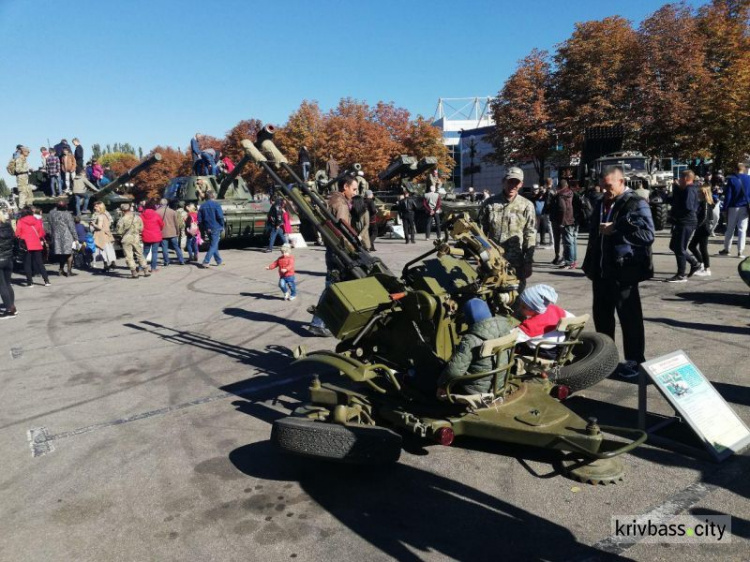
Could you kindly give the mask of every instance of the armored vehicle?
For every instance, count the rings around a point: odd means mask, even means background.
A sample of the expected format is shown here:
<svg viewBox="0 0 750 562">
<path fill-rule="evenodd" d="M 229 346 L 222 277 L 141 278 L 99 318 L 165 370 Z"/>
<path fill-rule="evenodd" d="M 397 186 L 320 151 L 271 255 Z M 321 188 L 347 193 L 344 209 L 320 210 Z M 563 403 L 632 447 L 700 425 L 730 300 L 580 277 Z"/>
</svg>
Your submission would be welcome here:
<svg viewBox="0 0 750 562">
<path fill-rule="evenodd" d="M 216 201 L 221 205 L 225 218 L 224 240 L 248 239 L 264 235 L 267 217 L 271 207 L 271 201 L 267 198 L 255 198 L 243 178 L 239 174 L 249 159 L 246 153 L 231 172 L 221 180 L 215 176 L 185 176 L 173 178 L 164 190 L 164 197 L 171 203 L 185 203 L 192 202 L 199 206 L 209 188 L 217 194 Z M 293 232 L 299 232 L 300 220 L 293 211 L 291 219 Z"/>
<path fill-rule="evenodd" d="M 568 334 L 553 360 L 515 355 L 515 333 L 486 342 L 481 348 L 482 357 L 490 358 L 494 367 L 489 371 L 456 379 L 457 383 L 491 377 L 491 392 L 464 396 L 457 391 L 457 384 L 448 383 L 442 400 L 414 384 L 417 377 L 426 375 L 435 379 L 468 328 L 461 306 L 470 298 L 482 298 L 496 315 L 511 316 L 520 284 L 502 249 L 484 236 L 479 227 L 463 215 L 448 217 L 444 236 L 433 248 L 407 263 L 399 275 L 365 250 L 355 233 L 330 213 L 322 198 L 301 181 L 269 138 L 259 143 L 253 157 L 316 227 L 327 246 L 334 281 L 326 288 L 315 311 L 339 342 L 334 350 L 308 352 L 300 346 L 295 354 L 301 364 L 332 369 L 343 375 L 343 384 L 325 384 L 313 377 L 309 401 L 298 407 L 291 416 L 275 421 L 271 441 L 285 453 L 350 463 L 371 464 L 394 462 L 399 458 L 403 433 L 447 446 L 464 436 L 556 449 L 569 453 L 564 462 L 571 476 L 590 483 L 609 483 L 621 479 L 625 469 L 617 457 L 645 442 L 646 434 L 636 429 L 600 426 L 595 418 L 582 419 L 562 403 L 568 394 L 598 382 L 614 370 L 618 357 L 614 342 L 602 334 L 582 332 L 587 318 L 570 319 L 558 328 Z M 287 185 L 272 165 L 280 167 L 294 179 Z M 627 442 L 604 437 L 605 432 L 619 436 Z"/>
<path fill-rule="evenodd" d="M 96 201 L 104 201 L 106 209 L 110 212 L 115 224 L 121 213 L 118 207 L 123 203 L 132 203 L 134 199 L 131 194 L 121 194 L 115 191 L 132 180 L 140 173 L 161 160 L 162 156 L 158 153 L 154 153 L 126 172 L 102 188 L 98 188 L 92 184 L 88 180 L 84 180 L 92 193 L 89 203 L 89 210 Z M 72 211 L 75 207 L 75 199 L 73 195 L 65 195 L 53 197 L 49 196 L 35 196 L 33 204 L 43 210 L 45 221 L 47 213 L 53 209 L 59 201 L 69 199 L 68 209 Z M 91 214 L 84 214 L 81 219 L 84 224 L 88 224 Z M 45 229 L 48 227 L 45 222 Z"/>
<path fill-rule="evenodd" d="M 592 182 L 598 182 L 603 171 L 609 166 L 617 165 L 622 167 L 625 175 L 627 186 L 632 189 L 644 188 L 649 190 L 649 203 L 651 208 L 655 229 L 660 230 L 666 227 L 668 212 L 666 197 L 671 188 L 672 178 L 672 172 L 663 172 L 652 168 L 649 158 L 634 150 L 608 154 L 595 160 L 590 172 Z"/>
</svg>

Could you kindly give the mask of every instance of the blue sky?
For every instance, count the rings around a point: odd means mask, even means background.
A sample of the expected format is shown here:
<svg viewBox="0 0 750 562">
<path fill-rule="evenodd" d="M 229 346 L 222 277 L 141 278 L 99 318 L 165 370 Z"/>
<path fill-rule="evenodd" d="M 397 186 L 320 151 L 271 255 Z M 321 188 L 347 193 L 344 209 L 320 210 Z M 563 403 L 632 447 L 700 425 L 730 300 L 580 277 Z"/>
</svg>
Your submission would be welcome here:
<svg viewBox="0 0 750 562">
<path fill-rule="evenodd" d="M 39 146 L 78 136 L 87 150 L 94 143 L 128 142 L 147 151 L 158 144 L 184 147 L 196 131 L 220 137 L 241 119 L 254 118 L 281 125 L 303 99 L 318 100 L 324 111 L 336 105 L 340 98 L 349 96 L 369 102 L 390 101 L 417 114 L 433 117 L 438 98 L 495 95 L 518 61 L 534 47 L 551 50 L 570 35 L 576 22 L 618 14 L 638 23 L 665 3 L 657 0 L 604 1 L 598 0 L 513 2 L 501 1 L 386 0 L 372 1 L 233 0 L 211 2 L 188 0 L 37 2 L 29 0 L 0 0 L 0 74 L 4 77 L 1 92 L 3 125 L 0 129 L 0 145 L 6 162 L 18 142 L 32 148 L 32 165 L 37 163 Z"/>
</svg>

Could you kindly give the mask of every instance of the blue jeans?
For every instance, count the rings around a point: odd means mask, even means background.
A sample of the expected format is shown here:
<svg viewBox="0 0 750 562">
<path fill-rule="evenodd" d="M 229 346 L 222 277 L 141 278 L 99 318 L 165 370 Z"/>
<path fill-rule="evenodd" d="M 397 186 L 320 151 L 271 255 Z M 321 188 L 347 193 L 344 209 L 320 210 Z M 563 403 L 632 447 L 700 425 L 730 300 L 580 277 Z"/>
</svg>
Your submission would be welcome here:
<svg viewBox="0 0 750 562">
<path fill-rule="evenodd" d="M 82 194 L 75 194 L 76 216 L 80 216 L 82 212 L 88 210 L 90 196 L 89 192 Z"/>
<path fill-rule="evenodd" d="M 289 291 L 291 297 L 296 297 L 296 282 L 295 277 L 293 274 L 292 276 L 281 278 L 279 280 L 279 287 L 285 295 Z"/>
<path fill-rule="evenodd" d="M 288 244 L 288 240 L 286 234 L 285 234 L 282 226 L 278 226 L 280 227 L 273 228 L 270 233 L 270 239 L 268 249 L 272 250 L 274 246 L 277 237 L 281 236 L 283 244 Z"/>
<path fill-rule="evenodd" d="M 563 261 L 569 263 L 577 261 L 577 228 L 574 224 L 569 226 L 564 226 L 562 234 L 563 254 Z"/>
<path fill-rule="evenodd" d="M 195 259 L 197 262 L 198 256 L 198 251 L 199 253 L 197 238 L 196 236 L 188 236 L 187 239 L 186 250 L 188 254 L 189 259 Z"/>
<path fill-rule="evenodd" d="M 205 255 L 203 262 L 204 265 L 208 265 L 213 257 L 218 265 L 222 263 L 222 260 L 218 250 L 219 243 L 223 229 L 219 229 L 208 234 L 209 240 L 209 248 Z"/>
<path fill-rule="evenodd" d="M 304 162 L 303 161 L 302 166 L 303 179 L 306 183 L 309 177 L 311 167 L 311 163 L 309 162 Z"/>
<path fill-rule="evenodd" d="M 143 251 L 144 255 L 148 254 L 150 250 L 151 271 L 157 270 L 158 254 L 158 250 L 161 245 L 161 242 L 148 243 L 144 242 L 144 246 Z"/>
<path fill-rule="evenodd" d="M 167 238 L 163 239 L 161 243 L 161 248 L 165 267 L 170 264 L 169 253 L 169 245 L 174 249 L 178 259 L 178 263 L 184 263 L 184 257 L 181 250 L 178 237 L 171 238 Z"/>
<path fill-rule="evenodd" d="M 59 175 L 52 175 L 49 177 L 50 185 L 50 192 L 53 197 L 57 195 L 62 195 L 63 189 L 61 184 L 61 180 Z"/>
</svg>

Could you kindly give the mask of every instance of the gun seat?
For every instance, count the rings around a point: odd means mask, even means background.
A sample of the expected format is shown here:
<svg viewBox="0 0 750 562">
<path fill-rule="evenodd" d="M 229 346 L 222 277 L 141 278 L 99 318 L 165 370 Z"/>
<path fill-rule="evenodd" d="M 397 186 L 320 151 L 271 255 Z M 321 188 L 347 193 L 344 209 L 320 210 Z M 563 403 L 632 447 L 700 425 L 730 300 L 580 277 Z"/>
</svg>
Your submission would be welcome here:
<svg viewBox="0 0 750 562">
<path fill-rule="evenodd" d="M 554 359 L 547 359 L 539 356 L 542 348 L 541 345 L 537 345 L 533 357 L 527 357 L 532 364 L 537 364 L 545 368 L 551 368 L 557 366 L 562 366 L 572 361 L 574 357 L 574 347 L 582 342 L 578 339 L 591 315 L 586 314 L 581 316 L 564 318 L 559 321 L 556 327 L 556 330 L 565 334 L 565 339 L 561 342 L 544 342 L 548 345 L 553 345 L 556 349 L 556 354 Z"/>
<path fill-rule="evenodd" d="M 450 381 L 446 386 L 446 400 L 451 403 L 463 404 L 475 409 L 488 406 L 504 397 L 507 392 L 508 386 L 509 374 L 514 365 L 515 349 L 517 334 L 515 329 L 505 336 L 484 341 L 480 349 L 480 357 L 485 358 L 492 357 L 493 368 L 488 371 L 472 374 L 468 374 Z M 451 392 L 453 386 L 492 376 L 491 393 L 459 394 Z M 507 355 L 507 364 L 502 365 L 503 357 Z"/>
</svg>

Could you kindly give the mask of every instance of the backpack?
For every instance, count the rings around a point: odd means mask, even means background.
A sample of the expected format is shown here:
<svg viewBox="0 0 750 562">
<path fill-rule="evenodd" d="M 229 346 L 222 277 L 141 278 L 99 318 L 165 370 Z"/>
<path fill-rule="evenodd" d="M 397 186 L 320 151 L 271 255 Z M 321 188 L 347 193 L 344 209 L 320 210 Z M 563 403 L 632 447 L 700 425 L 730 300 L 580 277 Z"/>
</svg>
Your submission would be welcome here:
<svg viewBox="0 0 750 562">
<path fill-rule="evenodd" d="M 577 224 L 582 225 L 587 225 L 593 212 L 593 208 L 590 201 L 587 197 L 583 197 L 578 193 L 574 192 L 573 201 L 573 205 L 574 217 Z"/>
<path fill-rule="evenodd" d="M 6 167 L 6 170 L 9 175 L 16 175 L 16 161 L 13 157 L 8 163 Z"/>
</svg>

